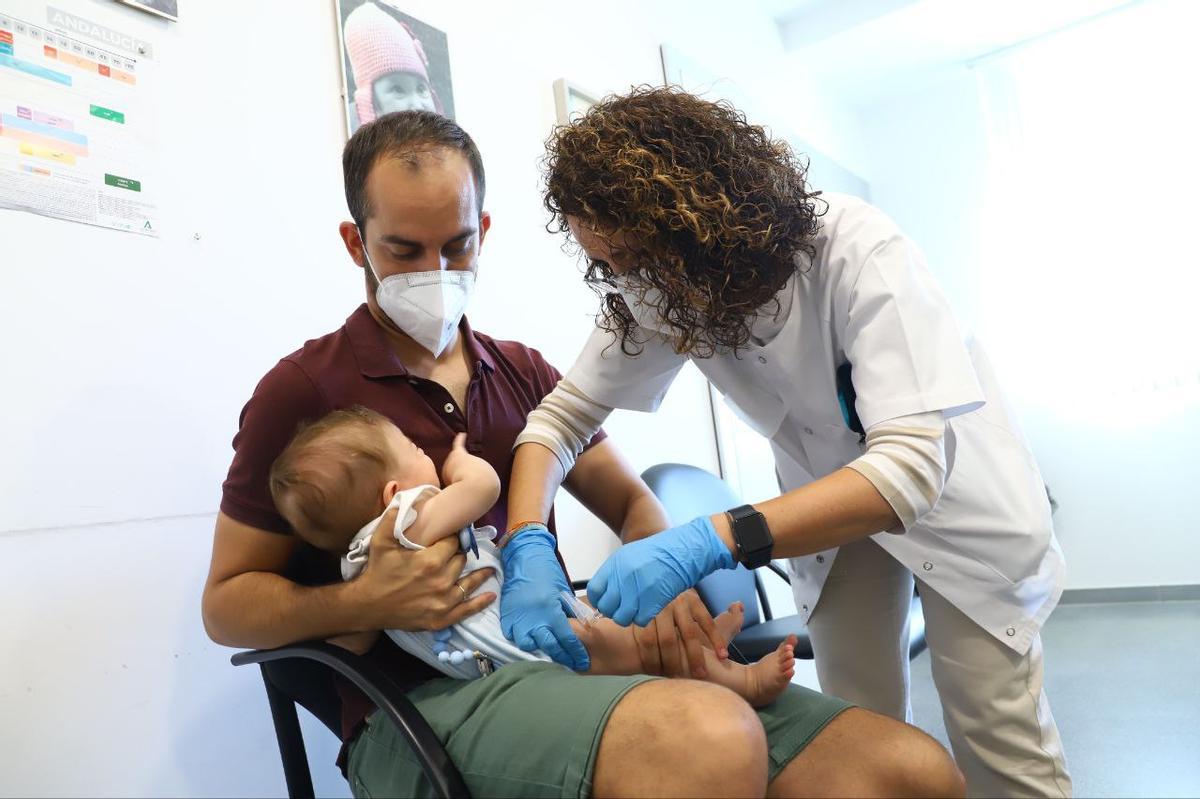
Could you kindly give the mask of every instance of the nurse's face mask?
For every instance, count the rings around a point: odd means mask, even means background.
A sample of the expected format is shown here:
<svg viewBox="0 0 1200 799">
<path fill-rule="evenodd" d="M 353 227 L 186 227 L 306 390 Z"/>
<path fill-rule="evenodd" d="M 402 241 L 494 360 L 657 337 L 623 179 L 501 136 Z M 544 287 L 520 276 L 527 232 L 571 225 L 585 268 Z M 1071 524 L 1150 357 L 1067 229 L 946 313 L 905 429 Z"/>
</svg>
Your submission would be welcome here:
<svg viewBox="0 0 1200 799">
<path fill-rule="evenodd" d="M 663 294 L 634 273 L 615 275 L 606 281 L 623 299 L 635 321 L 642 328 L 662 335 L 673 340 L 679 335 L 679 330 L 666 322 L 663 318 L 660 310 L 663 306 Z M 702 326 L 706 325 L 706 317 L 703 311 L 697 311 L 692 323 Z"/>
<path fill-rule="evenodd" d="M 645 329 L 668 335 L 672 334 L 673 330 L 661 317 L 658 308 L 662 303 L 662 294 L 658 289 L 650 286 L 632 272 L 611 276 L 606 282 L 621 296 L 637 324 Z"/>
<path fill-rule="evenodd" d="M 366 250 L 366 239 L 360 227 L 360 237 L 363 243 L 363 257 L 377 283 L 375 298 L 379 307 L 398 328 L 435 356 L 439 356 L 452 340 L 474 288 L 474 273 L 466 270 L 439 270 L 396 274 L 381 279 L 372 264 Z"/>
</svg>

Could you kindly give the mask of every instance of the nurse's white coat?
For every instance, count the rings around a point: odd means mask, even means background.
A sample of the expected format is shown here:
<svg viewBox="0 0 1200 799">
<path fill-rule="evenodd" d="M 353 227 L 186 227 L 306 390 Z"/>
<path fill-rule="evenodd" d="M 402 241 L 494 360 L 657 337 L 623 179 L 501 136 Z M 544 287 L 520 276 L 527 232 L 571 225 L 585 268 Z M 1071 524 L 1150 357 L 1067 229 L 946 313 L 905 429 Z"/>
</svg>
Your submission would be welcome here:
<svg viewBox="0 0 1200 799">
<path fill-rule="evenodd" d="M 838 401 L 835 377 L 839 364 L 852 364 L 857 410 L 865 428 L 899 416 L 941 410 L 947 418 L 947 481 L 937 504 L 902 535 L 879 533 L 873 538 L 910 570 L 1001 641 L 1023 654 L 1059 599 L 1064 579 L 1064 561 L 1053 532 L 1045 488 L 1034 458 L 980 346 L 964 336 L 918 250 L 883 213 L 855 197 L 825 193 L 829 207 L 814 243 L 815 253 L 781 291 L 787 317 L 765 345 L 694 361 L 743 420 L 771 441 L 782 491 L 794 489 L 843 467 L 863 453 L 858 435 L 846 427 Z M 674 353 L 665 340 L 652 334 L 637 357 L 625 356 L 610 334 L 597 327 L 566 379 L 601 405 L 647 411 L 655 410 L 687 357 Z M 836 549 L 790 560 L 798 611 L 806 621 L 814 610 Z"/>
</svg>

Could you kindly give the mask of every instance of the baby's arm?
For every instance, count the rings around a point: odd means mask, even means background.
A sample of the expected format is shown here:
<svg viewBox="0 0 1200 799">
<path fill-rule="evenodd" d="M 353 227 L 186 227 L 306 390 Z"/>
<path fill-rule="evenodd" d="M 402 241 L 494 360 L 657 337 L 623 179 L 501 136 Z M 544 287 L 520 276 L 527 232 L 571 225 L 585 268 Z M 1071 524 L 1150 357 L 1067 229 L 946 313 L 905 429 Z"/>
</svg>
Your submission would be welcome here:
<svg viewBox="0 0 1200 799">
<path fill-rule="evenodd" d="M 445 487 L 440 493 L 424 502 L 418 509 L 418 517 L 404 534 L 414 543 L 427 546 L 443 538 L 457 534 L 462 528 L 484 515 L 497 501 L 500 491 L 500 481 L 494 469 L 484 460 L 468 453 L 465 448 L 465 434 L 459 434 L 455 439 L 452 449 L 443 466 L 442 476 Z"/>
</svg>

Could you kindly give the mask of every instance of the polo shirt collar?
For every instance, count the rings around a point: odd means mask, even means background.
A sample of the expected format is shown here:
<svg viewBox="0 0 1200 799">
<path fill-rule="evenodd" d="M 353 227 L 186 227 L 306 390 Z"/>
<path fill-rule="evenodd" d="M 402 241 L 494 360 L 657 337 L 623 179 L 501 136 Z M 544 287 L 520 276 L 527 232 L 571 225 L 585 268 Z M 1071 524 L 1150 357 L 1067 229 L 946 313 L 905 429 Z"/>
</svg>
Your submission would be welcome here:
<svg viewBox="0 0 1200 799">
<path fill-rule="evenodd" d="M 383 330 L 371 315 L 367 305 L 363 302 L 346 321 L 345 328 L 350 345 L 362 374 L 370 378 L 395 377 L 406 377 L 410 372 L 389 345 Z M 495 361 L 473 330 L 464 316 L 459 329 L 469 360 L 477 365 L 481 364 L 489 371 L 495 371 Z"/>
</svg>

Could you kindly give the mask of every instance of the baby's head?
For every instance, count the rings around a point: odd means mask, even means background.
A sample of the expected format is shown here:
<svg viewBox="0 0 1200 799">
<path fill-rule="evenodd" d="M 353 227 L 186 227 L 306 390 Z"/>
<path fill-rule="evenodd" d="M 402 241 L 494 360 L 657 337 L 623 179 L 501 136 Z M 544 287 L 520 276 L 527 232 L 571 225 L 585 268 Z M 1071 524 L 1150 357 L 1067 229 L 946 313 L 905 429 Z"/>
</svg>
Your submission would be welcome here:
<svg viewBox="0 0 1200 799">
<path fill-rule="evenodd" d="M 423 484 L 440 485 L 437 469 L 431 459 L 383 415 L 359 406 L 333 412 L 301 428 L 272 465 L 268 484 L 277 509 L 301 538 L 320 549 L 342 553 L 357 531 L 383 511 L 397 491 Z"/>
</svg>

